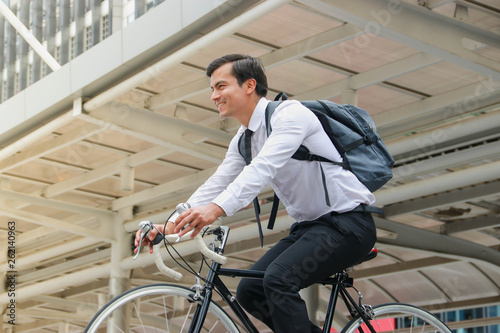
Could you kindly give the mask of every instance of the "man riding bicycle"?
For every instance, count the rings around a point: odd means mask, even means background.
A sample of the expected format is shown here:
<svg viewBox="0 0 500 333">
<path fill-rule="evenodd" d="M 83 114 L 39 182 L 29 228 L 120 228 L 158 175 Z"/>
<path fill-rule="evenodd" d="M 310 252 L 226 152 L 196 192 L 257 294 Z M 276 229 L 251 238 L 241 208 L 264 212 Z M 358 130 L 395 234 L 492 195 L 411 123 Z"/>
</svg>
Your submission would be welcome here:
<svg viewBox="0 0 500 333">
<path fill-rule="evenodd" d="M 317 161 L 300 161 L 291 158 L 300 145 L 307 147 L 311 152 L 334 161 L 343 161 L 334 147 L 316 116 L 312 112 L 297 101 L 286 101 L 280 104 L 271 118 L 272 133 L 268 136 L 264 116 L 267 103 L 267 80 L 261 60 L 246 55 L 232 54 L 213 60 L 205 71 L 211 81 L 212 99 L 219 111 L 221 117 L 237 119 L 242 125 L 230 144 L 224 160 L 215 173 L 186 201 L 192 206 L 164 229 L 162 224 L 155 227 L 167 234 L 176 233 L 185 234 L 194 228 L 193 237 L 205 226 L 209 225 L 222 216 L 230 216 L 251 203 L 264 187 L 270 184 L 286 208 L 289 215 L 297 221 L 291 225 L 289 235 L 281 240 L 262 256 L 250 269 L 265 271 L 265 280 L 242 279 L 237 289 L 237 300 L 252 315 L 263 322 L 275 332 L 283 333 L 298 332 L 322 332 L 308 318 L 305 302 L 300 298 L 299 290 L 357 263 L 370 251 L 376 240 L 375 226 L 371 214 L 355 208 L 361 205 L 372 205 L 375 200 L 373 194 L 349 171 L 336 164 Z M 252 160 L 248 166 L 238 149 L 239 138 L 246 130 L 251 137 Z M 151 241 L 156 236 L 157 230 L 150 232 Z M 136 246 L 140 244 L 138 232 L 136 239 Z M 325 202 L 325 192 L 329 198 Z"/>
</svg>

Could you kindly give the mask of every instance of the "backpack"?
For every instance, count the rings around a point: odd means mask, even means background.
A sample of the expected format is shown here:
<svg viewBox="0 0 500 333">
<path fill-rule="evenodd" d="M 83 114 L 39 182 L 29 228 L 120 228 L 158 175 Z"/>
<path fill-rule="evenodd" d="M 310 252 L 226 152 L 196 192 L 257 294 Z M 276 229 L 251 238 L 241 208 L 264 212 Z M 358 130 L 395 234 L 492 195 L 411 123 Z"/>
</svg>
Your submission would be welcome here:
<svg viewBox="0 0 500 333">
<path fill-rule="evenodd" d="M 350 171 L 372 192 L 376 191 L 392 178 L 391 168 L 394 164 L 394 160 L 376 131 L 374 122 L 366 111 L 353 105 L 340 105 L 327 100 L 313 100 L 309 101 L 301 101 L 301 104 L 311 110 L 317 117 L 331 141 L 342 157 L 342 162 L 333 161 L 318 155 L 312 154 L 306 147 L 301 145 L 291 158 L 299 160 L 327 162 L 337 164 Z M 270 120 L 277 107 L 287 98 L 286 94 L 281 93 L 276 96 L 275 101 L 268 104 L 265 113 L 266 128 L 268 137 L 272 131 Z M 276 194 L 268 227 L 272 229 L 279 202 Z M 239 152 L 245 158 L 245 133 L 239 138 Z M 322 176 L 326 202 L 330 205 L 323 172 L 321 167 Z M 367 206 L 365 211 L 382 213 L 381 209 Z"/>
</svg>

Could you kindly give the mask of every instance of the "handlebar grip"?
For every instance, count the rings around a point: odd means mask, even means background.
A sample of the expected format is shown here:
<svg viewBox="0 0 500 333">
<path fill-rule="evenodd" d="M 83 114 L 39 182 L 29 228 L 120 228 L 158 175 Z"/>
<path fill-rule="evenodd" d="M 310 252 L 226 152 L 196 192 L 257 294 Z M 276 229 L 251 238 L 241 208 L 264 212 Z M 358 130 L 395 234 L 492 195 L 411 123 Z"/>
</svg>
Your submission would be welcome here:
<svg viewBox="0 0 500 333">
<path fill-rule="evenodd" d="M 216 253 L 208 248 L 203 240 L 203 239 L 199 233 L 195 237 L 196 242 L 200 252 L 210 259 L 220 264 L 224 264 L 227 262 L 227 258 L 223 256 Z"/>
<path fill-rule="evenodd" d="M 160 253 L 161 243 L 160 243 L 153 246 L 153 253 L 155 262 L 159 270 L 166 275 L 178 281 L 182 279 L 183 275 L 181 273 L 174 270 L 165 265 L 162 258 Z"/>
<path fill-rule="evenodd" d="M 194 237 L 196 242 L 198 249 L 208 258 L 212 260 L 221 264 L 225 264 L 227 262 L 227 258 L 221 255 L 220 255 L 209 249 L 203 240 L 201 233 Z M 194 230 L 191 230 L 179 239 L 177 234 L 166 235 L 165 238 L 171 242 L 176 242 L 185 240 L 189 239 Z"/>
</svg>

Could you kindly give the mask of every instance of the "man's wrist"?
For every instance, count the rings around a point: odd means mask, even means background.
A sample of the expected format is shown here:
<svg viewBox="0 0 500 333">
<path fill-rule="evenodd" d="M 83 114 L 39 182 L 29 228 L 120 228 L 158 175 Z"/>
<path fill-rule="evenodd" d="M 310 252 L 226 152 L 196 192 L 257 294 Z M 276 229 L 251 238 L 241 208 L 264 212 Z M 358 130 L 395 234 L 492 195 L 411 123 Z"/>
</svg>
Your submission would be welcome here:
<svg viewBox="0 0 500 333">
<path fill-rule="evenodd" d="M 210 204 L 212 207 L 213 211 L 216 216 L 216 219 L 221 218 L 219 217 L 224 216 L 226 215 L 224 209 L 216 203 L 215 202 L 211 202 Z"/>
</svg>

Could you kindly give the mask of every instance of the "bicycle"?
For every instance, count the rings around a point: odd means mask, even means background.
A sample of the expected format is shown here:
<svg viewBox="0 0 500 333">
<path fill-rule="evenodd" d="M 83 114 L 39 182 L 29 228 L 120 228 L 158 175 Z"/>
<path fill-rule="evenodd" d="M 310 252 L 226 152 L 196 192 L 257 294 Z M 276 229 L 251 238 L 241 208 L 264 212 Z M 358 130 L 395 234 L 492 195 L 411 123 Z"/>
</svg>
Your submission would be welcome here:
<svg viewBox="0 0 500 333">
<path fill-rule="evenodd" d="M 259 271 L 223 268 L 227 260 L 223 255 L 230 229 L 227 225 L 214 228 L 204 227 L 203 234 L 212 234 L 214 240 L 208 247 L 203 240 L 201 232 L 194 238 L 202 255 L 212 260 L 207 275 L 203 277 L 191 268 L 186 268 L 196 276 L 196 283 L 191 289 L 173 284 L 161 283 L 136 287 L 115 297 L 99 310 L 86 327 L 84 333 L 111 332 L 240 332 L 258 333 L 257 329 L 229 290 L 220 278 L 221 276 L 263 279 L 265 272 Z M 323 281 L 317 282 L 332 287 L 322 331 L 330 333 L 337 301 L 341 299 L 350 313 L 351 319 L 340 333 L 374 333 L 383 331 L 396 332 L 435 332 L 452 333 L 447 326 L 430 313 L 422 309 L 408 304 L 394 303 L 382 304 L 374 307 L 362 303 L 362 294 L 353 287 L 353 280 L 345 270 Z M 180 238 L 176 235 L 157 236 L 154 242 L 155 263 L 163 273 L 177 280 L 182 280 L 182 274 L 166 266 L 158 251 L 163 243 L 166 247 L 176 242 L 189 239 L 192 231 Z M 222 307 L 212 299 L 214 291 L 220 295 L 224 303 L 228 305 L 238 320 L 236 323 Z M 394 322 L 396 318 L 403 318 L 410 326 L 402 328 L 382 326 Z M 150 221 L 143 221 L 140 226 L 142 231 L 141 241 L 153 226 Z M 349 293 L 347 288 L 354 288 L 359 297 L 358 303 Z M 373 251 L 367 255 L 364 261 L 374 258 L 377 253 Z"/>
</svg>

